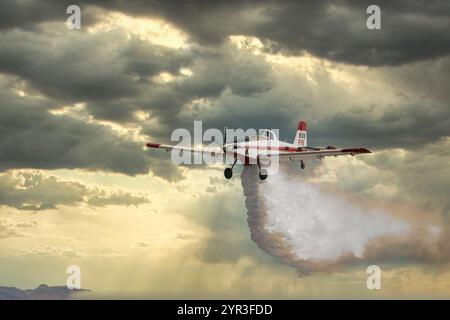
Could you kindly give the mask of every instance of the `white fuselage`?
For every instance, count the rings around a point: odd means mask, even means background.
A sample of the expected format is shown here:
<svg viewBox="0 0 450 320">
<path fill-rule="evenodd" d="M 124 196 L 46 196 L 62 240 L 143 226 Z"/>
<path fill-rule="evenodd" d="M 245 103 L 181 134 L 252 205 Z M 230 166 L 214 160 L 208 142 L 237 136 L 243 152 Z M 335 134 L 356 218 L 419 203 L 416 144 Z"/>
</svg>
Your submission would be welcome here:
<svg viewBox="0 0 450 320">
<path fill-rule="evenodd" d="M 245 164 L 256 164 L 256 160 L 259 156 L 267 158 L 267 157 L 276 158 L 280 152 L 290 152 L 306 150 L 306 148 L 302 147 L 298 147 L 297 145 L 277 140 L 278 139 L 269 139 L 262 137 L 262 138 L 250 140 L 250 141 L 231 143 L 225 145 L 225 149 L 227 154 L 237 155 L 237 158 Z"/>
</svg>

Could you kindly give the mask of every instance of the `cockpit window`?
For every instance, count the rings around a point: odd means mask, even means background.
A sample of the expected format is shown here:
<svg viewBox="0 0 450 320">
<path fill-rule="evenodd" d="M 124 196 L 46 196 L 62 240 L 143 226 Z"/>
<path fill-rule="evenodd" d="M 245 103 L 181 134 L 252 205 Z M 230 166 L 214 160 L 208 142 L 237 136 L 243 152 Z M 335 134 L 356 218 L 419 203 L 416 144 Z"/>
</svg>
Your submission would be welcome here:
<svg viewBox="0 0 450 320">
<path fill-rule="evenodd" d="M 278 139 L 276 135 L 272 130 L 268 129 L 264 129 L 259 136 L 258 136 L 260 140 L 263 139 L 279 140 Z"/>
</svg>

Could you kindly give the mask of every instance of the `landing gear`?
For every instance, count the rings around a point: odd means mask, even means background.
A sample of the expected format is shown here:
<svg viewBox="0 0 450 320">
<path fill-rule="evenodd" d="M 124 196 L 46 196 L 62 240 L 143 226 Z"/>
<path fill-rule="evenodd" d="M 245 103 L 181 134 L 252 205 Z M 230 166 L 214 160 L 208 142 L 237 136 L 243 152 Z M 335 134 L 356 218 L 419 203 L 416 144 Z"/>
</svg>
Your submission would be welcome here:
<svg viewBox="0 0 450 320">
<path fill-rule="evenodd" d="M 300 159 L 300 165 L 301 169 L 305 169 L 305 164 L 302 159 L 301 161 Z"/>
<path fill-rule="evenodd" d="M 265 180 L 267 177 L 268 176 L 267 171 L 266 169 L 261 169 L 260 174 L 259 172 L 259 177 L 261 180 Z"/>
<path fill-rule="evenodd" d="M 232 170 L 234 167 L 237 161 L 237 157 L 234 161 L 233 166 L 232 164 L 231 168 L 226 168 L 224 171 L 224 175 L 226 179 L 231 179 L 231 178 L 233 174 Z"/>
<path fill-rule="evenodd" d="M 265 180 L 267 178 L 268 174 L 266 169 L 262 169 L 261 167 L 259 155 L 257 158 L 257 163 L 260 170 L 259 174 L 259 178 L 262 180 Z"/>
<path fill-rule="evenodd" d="M 268 173 L 266 169 L 261 168 L 261 165 L 259 157 L 257 159 L 257 163 L 260 171 L 259 172 L 259 177 L 262 181 L 263 180 L 267 179 L 268 175 Z M 227 179 L 231 179 L 233 175 L 233 169 L 237 161 L 237 157 L 234 161 L 233 165 L 229 168 L 225 168 L 224 173 L 225 178 Z"/>
<path fill-rule="evenodd" d="M 224 175 L 226 179 L 230 179 L 232 176 L 233 175 L 232 170 L 231 168 L 226 168 L 224 171 Z"/>
</svg>

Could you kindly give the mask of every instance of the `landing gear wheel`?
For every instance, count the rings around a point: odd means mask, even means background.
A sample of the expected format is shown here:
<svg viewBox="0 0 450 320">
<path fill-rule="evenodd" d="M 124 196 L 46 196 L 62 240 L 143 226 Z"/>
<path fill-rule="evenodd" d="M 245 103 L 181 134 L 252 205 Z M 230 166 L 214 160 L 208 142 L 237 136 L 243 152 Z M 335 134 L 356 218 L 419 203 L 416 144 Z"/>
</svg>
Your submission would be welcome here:
<svg viewBox="0 0 450 320">
<path fill-rule="evenodd" d="M 260 174 L 259 172 L 259 177 L 261 180 L 265 180 L 267 177 L 268 176 L 267 171 L 266 169 L 261 169 Z"/>
<path fill-rule="evenodd" d="M 303 161 L 300 162 L 301 168 L 301 169 L 305 169 L 305 165 Z"/>
<path fill-rule="evenodd" d="M 231 168 L 226 168 L 224 171 L 224 175 L 226 179 L 230 179 L 232 177 L 233 173 Z"/>
</svg>

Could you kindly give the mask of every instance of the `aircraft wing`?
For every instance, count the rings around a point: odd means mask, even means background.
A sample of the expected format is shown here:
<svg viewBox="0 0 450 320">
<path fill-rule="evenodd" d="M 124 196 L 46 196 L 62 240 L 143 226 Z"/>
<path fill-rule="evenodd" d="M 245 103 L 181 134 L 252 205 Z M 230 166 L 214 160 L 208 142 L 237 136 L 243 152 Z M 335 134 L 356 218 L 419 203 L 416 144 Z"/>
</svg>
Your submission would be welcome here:
<svg viewBox="0 0 450 320">
<path fill-rule="evenodd" d="M 281 158 L 287 157 L 291 159 L 296 159 L 296 158 L 300 159 L 315 158 L 321 158 L 329 156 L 354 155 L 358 154 L 371 153 L 371 151 L 365 148 L 345 148 L 341 149 L 313 149 L 302 151 L 281 151 L 277 154 L 268 154 L 261 157 L 270 157 L 277 156 Z"/>
<path fill-rule="evenodd" d="M 162 144 L 152 143 L 147 143 L 146 146 L 150 148 L 155 148 L 162 149 L 166 151 L 175 150 L 186 151 L 195 153 L 208 154 L 212 156 L 216 156 L 224 153 L 222 149 L 220 148 L 214 148 L 216 149 L 208 148 L 192 148 L 180 146 Z"/>
<path fill-rule="evenodd" d="M 255 160 L 258 156 L 261 158 L 267 158 L 276 157 L 294 159 L 304 159 L 321 158 L 329 156 L 352 155 L 367 153 L 371 153 L 372 152 L 365 148 L 358 148 L 328 149 L 329 148 L 320 149 L 310 148 L 303 151 L 296 151 L 297 149 L 285 151 L 281 150 L 275 153 L 273 151 L 266 154 L 262 154 L 256 151 L 247 153 L 246 149 L 238 149 L 233 151 L 233 154 L 240 159 L 250 158 Z M 224 153 L 221 148 L 193 148 L 174 145 L 151 143 L 147 143 L 146 146 L 152 148 L 162 149 L 167 151 L 174 150 L 179 150 L 196 153 L 207 154 L 212 156 L 223 155 Z"/>
</svg>

